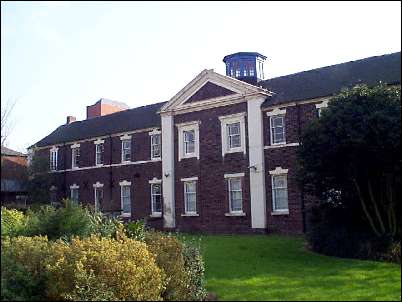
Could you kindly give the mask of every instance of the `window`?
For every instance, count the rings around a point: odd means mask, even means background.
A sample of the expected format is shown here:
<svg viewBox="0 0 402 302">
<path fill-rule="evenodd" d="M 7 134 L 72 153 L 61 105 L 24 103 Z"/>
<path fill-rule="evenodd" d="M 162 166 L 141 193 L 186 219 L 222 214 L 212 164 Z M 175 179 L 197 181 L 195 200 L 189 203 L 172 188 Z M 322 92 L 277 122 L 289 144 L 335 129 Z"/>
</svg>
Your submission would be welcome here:
<svg viewBox="0 0 402 302">
<path fill-rule="evenodd" d="M 70 199 L 75 202 L 78 203 L 79 199 L 79 190 L 78 186 L 70 186 Z"/>
<path fill-rule="evenodd" d="M 54 148 L 50 150 L 50 170 L 52 171 L 56 171 L 57 169 L 57 162 L 58 152 L 58 148 Z"/>
<path fill-rule="evenodd" d="M 280 144 L 285 144 L 285 127 L 284 122 L 285 124 L 285 119 L 284 115 L 280 115 L 276 116 L 271 116 L 270 120 L 271 130 L 271 145 Z"/>
<path fill-rule="evenodd" d="M 184 150 L 184 155 L 191 154 L 195 153 L 194 152 L 195 146 L 195 131 L 193 130 L 189 130 L 191 131 L 183 131 Z"/>
<path fill-rule="evenodd" d="M 188 182 L 184 182 L 184 193 L 185 209 L 185 213 L 196 213 L 196 181 L 190 181 Z"/>
<path fill-rule="evenodd" d="M 236 77 L 240 77 L 240 69 L 236 69 Z"/>
<path fill-rule="evenodd" d="M 249 76 L 254 76 L 255 75 L 254 68 L 250 68 L 249 71 Z"/>
<path fill-rule="evenodd" d="M 131 216 L 131 204 L 130 191 L 131 183 L 129 182 L 122 182 L 120 183 L 121 187 L 121 201 L 122 215 L 125 216 Z M 121 184 L 124 183 L 126 184 Z"/>
<path fill-rule="evenodd" d="M 218 117 L 221 122 L 222 149 L 222 157 L 227 153 L 241 152 L 246 153 L 245 142 L 245 113 L 236 114 L 225 116 Z"/>
<path fill-rule="evenodd" d="M 161 214 L 162 212 L 161 192 L 161 184 L 159 184 L 153 183 L 155 184 L 151 184 L 151 210 L 153 215 L 156 214 Z"/>
<path fill-rule="evenodd" d="M 242 205 L 242 193 L 241 178 L 239 177 L 237 178 L 228 178 L 228 184 L 229 198 L 230 212 L 233 213 L 239 212 L 243 212 Z"/>
<path fill-rule="evenodd" d="M 273 207 L 273 211 L 288 211 L 288 201 L 287 180 L 287 174 L 284 174 L 280 175 L 273 175 L 272 178 L 272 193 Z"/>
<path fill-rule="evenodd" d="M 129 162 L 131 159 L 131 139 L 126 139 L 122 140 L 122 162 Z"/>
<path fill-rule="evenodd" d="M 241 143 L 240 126 L 240 122 L 236 122 L 238 123 L 227 124 L 228 144 L 229 149 L 241 147 Z"/>
<path fill-rule="evenodd" d="M 97 165 L 101 165 L 103 164 L 103 160 L 104 144 L 102 143 L 94 145 L 96 146 L 96 160 L 95 164 Z"/>
<path fill-rule="evenodd" d="M 244 67 L 243 74 L 245 76 L 247 76 L 247 69 L 248 68 Z"/>
<path fill-rule="evenodd" d="M 95 187 L 95 210 L 100 210 L 101 206 L 103 202 L 103 187 Z"/>
<path fill-rule="evenodd" d="M 198 121 L 194 122 L 180 124 L 177 124 L 178 129 L 179 147 L 179 161 L 184 158 L 188 158 L 197 157 L 199 160 L 199 122 Z"/>
<path fill-rule="evenodd" d="M 161 144 L 160 142 L 161 140 L 161 135 L 159 134 L 155 134 L 150 136 L 151 138 L 151 159 L 161 158 Z"/>
<path fill-rule="evenodd" d="M 75 147 L 73 148 L 72 149 L 72 168 L 77 168 L 79 167 L 80 151 L 80 147 Z"/>
<path fill-rule="evenodd" d="M 234 72 L 232 67 L 230 70 L 230 76 L 233 77 L 234 76 Z"/>
</svg>

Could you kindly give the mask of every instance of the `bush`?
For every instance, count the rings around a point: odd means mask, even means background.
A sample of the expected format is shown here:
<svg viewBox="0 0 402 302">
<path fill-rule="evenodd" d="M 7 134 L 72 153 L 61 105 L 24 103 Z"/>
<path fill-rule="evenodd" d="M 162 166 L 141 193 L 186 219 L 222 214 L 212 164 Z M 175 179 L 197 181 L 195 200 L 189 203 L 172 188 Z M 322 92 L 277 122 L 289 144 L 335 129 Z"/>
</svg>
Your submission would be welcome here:
<svg viewBox="0 0 402 302">
<path fill-rule="evenodd" d="M 123 227 L 122 223 L 115 218 L 113 217 L 108 217 L 97 211 L 88 211 L 88 214 L 90 218 L 91 224 L 91 228 L 90 233 L 93 234 L 103 237 L 106 237 L 111 238 L 111 237 L 115 238 L 117 230 L 123 228 Z"/>
<path fill-rule="evenodd" d="M 19 235 L 24 231 L 26 219 L 23 213 L 17 210 L 13 209 L 8 209 L 4 207 L 1 207 L 1 236 L 15 236 Z"/>
<path fill-rule="evenodd" d="M 145 241 L 150 251 L 156 255 L 156 262 L 158 265 L 164 272 L 166 276 L 165 280 L 166 284 L 166 288 L 162 295 L 163 299 L 168 301 L 189 300 L 191 297 L 189 286 L 189 278 L 185 270 L 185 263 L 183 255 L 183 248 L 181 243 L 175 237 L 167 236 L 160 232 L 154 231 L 149 231 L 145 233 Z"/>
<path fill-rule="evenodd" d="M 137 220 L 139 221 L 132 221 L 126 224 L 125 226 L 125 230 L 128 237 L 139 241 L 144 241 L 145 239 L 145 223 L 141 220 Z"/>
<path fill-rule="evenodd" d="M 195 242 L 194 240 L 192 241 L 185 240 L 183 243 L 183 253 L 185 270 L 188 276 L 188 283 L 190 296 L 188 300 L 201 301 L 206 300 L 207 292 L 204 286 L 204 262 L 201 255 L 200 250 L 200 244 Z"/>
<path fill-rule="evenodd" d="M 114 239 L 97 237 L 93 235 L 85 239 L 73 238 L 69 244 L 59 240 L 52 244 L 50 261 L 48 267 L 50 279 L 48 290 L 48 298 L 57 300 L 66 299 L 90 300 L 96 298 L 118 300 L 160 300 L 163 289 L 162 272 L 157 266 L 153 255 L 148 252 L 145 244 L 128 238 L 119 241 Z"/>
</svg>

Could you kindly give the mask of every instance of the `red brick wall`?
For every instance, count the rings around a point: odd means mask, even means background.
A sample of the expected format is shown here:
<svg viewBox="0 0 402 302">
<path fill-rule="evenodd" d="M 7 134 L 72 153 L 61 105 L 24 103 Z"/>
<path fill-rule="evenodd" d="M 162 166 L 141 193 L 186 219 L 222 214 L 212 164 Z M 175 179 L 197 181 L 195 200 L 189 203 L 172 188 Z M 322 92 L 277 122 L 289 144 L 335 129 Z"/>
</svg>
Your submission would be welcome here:
<svg viewBox="0 0 402 302">
<path fill-rule="evenodd" d="M 199 129 L 200 159 L 194 158 L 178 160 L 178 130 L 175 126 L 175 190 L 176 214 L 176 223 L 177 229 L 184 231 L 229 232 L 251 232 L 251 220 L 249 191 L 248 154 L 238 153 L 227 154 L 222 159 L 221 138 L 221 124 L 218 117 L 247 111 L 247 103 L 242 103 L 231 106 L 228 106 L 207 110 L 184 114 L 175 116 L 174 124 L 193 121 L 200 121 Z M 227 185 L 223 175 L 226 173 L 240 173 L 245 172 L 243 191 L 243 210 L 247 215 L 243 217 L 226 217 L 224 214 L 229 212 L 229 203 L 227 195 Z M 192 177 L 193 176 L 198 176 L 197 187 L 197 212 L 200 217 L 183 217 L 180 215 L 184 213 L 184 196 L 182 178 Z"/>
<path fill-rule="evenodd" d="M 119 107 L 108 104 L 98 103 L 95 104 L 90 106 L 87 106 L 87 119 L 107 115 L 116 112 L 122 111 L 123 109 Z"/>
</svg>

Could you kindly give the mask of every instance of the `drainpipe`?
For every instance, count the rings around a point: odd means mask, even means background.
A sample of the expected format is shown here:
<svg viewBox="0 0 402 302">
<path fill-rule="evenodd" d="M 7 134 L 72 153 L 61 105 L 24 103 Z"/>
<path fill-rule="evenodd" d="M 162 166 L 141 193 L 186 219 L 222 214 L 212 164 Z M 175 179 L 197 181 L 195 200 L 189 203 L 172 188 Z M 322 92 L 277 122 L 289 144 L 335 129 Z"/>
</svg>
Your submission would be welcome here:
<svg viewBox="0 0 402 302">
<path fill-rule="evenodd" d="M 300 188 L 301 208 L 302 212 L 302 216 L 303 232 L 304 234 L 306 231 L 306 220 L 305 205 L 304 186 L 305 185 L 301 185 Z M 298 142 L 300 145 L 301 141 L 301 130 L 302 132 L 301 125 L 301 109 L 299 104 L 297 103 L 296 102 L 297 112 L 298 132 Z"/>
</svg>

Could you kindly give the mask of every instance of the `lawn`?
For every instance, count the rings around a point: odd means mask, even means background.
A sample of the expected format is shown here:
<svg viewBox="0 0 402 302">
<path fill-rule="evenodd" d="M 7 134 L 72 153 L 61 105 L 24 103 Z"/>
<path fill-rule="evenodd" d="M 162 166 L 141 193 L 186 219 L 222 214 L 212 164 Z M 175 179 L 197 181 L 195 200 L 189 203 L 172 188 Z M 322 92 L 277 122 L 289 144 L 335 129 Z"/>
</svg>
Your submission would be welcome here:
<svg viewBox="0 0 402 302">
<path fill-rule="evenodd" d="M 201 236 L 201 245 L 206 267 L 206 283 L 208 291 L 216 293 L 218 300 L 401 300 L 401 271 L 399 265 L 379 262 L 345 259 L 323 256 L 306 250 L 304 240 L 300 237 L 250 235 L 215 236 Z"/>
</svg>

